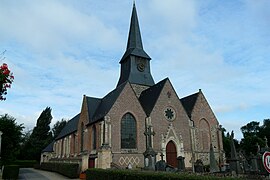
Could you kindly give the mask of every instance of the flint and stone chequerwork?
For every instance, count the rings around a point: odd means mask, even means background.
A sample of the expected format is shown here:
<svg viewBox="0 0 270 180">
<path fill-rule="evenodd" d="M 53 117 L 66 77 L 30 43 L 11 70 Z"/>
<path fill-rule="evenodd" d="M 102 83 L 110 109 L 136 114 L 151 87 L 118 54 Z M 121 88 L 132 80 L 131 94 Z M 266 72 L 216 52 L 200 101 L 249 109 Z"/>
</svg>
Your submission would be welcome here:
<svg viewBox="0 0 270 180">
<path fill-rule="evenodd" d="M 189 96 L 183 98 L 179 98 L 168 77 L 156 84 L 151 76 L 150 63 L 151 57 L 144 51 L 140 31 L 135 4 L 132 13 L 127 48 L 123 56 L 120 61 L 121 67 L 119 80 L 116 88 L 102 98 L 91 97 L 84 95 L 80 112 L 68 122 L 56 139 L 49 146 L 43 150 L 41 157 L 43 161 L 53 161 L 70 163 L 75 162 L 79 163 L 82 171 L 88 168 L 105 168 L 118 167 L 118 168 L 130 166 L 139 168 L 150 167 L 149 163 L 160 160 L 162 155 L 165 161 L 173 167 L 177 167 L 177 157 L 184 159 L 186 167 L 192 169 L 192 165 L 196 160 L 201 159 L 204 164 L 209 164 L 209 159 L 210 145 L 212 144 L 216 161 L 220 164 L 224 162 L 224 154 L 222 140 L 222 132 L 219 123 L 205 97 L 201 90 Z"/>
</svg>

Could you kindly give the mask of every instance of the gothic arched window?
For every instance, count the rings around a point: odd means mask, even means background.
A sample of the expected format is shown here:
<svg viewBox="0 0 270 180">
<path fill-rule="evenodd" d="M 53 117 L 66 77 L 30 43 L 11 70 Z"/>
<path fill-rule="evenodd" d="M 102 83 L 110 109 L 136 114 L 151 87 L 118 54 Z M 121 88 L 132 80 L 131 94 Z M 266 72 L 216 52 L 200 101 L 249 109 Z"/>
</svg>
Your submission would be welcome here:
<svg viewBox="0 0 270 180">
<path fill-rule="evenodd" d="M 96 127 L 97 126 L 93 125 L 92 130 L 92 148 L 95 149 L 96 149 Z"/>
<path fill-rule="evenodd" d="M 210 127 L 208 121 L 205 119 L 201 119 L 200 122 L 199 126 L 200 130 L 200 139 L 201 149 L 204 151 L 209 151 L 210 147 L 211 136 L 210 133 Z"/>
<path fill-rule="evenodd" d="M 136 148 L 137 140 L 137 132 L 136 121 L 134 117 L 130 113 L 126 113 L 122 118 L 121 123 L 121 148 L 124 149 L 134 149 Z"/>
</svg>

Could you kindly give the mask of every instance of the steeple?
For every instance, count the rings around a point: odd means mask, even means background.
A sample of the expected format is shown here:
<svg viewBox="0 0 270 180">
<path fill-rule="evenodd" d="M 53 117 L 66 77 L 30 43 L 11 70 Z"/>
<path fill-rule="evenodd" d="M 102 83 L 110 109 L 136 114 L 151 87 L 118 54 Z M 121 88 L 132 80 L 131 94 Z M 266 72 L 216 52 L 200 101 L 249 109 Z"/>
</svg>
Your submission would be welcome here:
<svg viewBox="0 0 270 180">
<path fill-rule="evenodd" d="M 118 86 L 127 81 L 134 85 L 148 86 L 148 87 L 153 85 L 155 84 L 150 71 L 150 62 L 151 58 L 148 55 L 143 49 L 143 46 L 140 31 L 138 19 L 136 9 L 135 3 L 134 2 L 131 18 L 129 33 L 126 51 L 120 61 L 121 67 L 120 77 L 117 86 Z"/>
<path fill-rule="evenodd" d="M 145 58 L 149 60 L 151 59 L 148 55 L 143 49 L 143 47 L 140 30 L 139 25 L 136 8 L 135 3 L 134 1 L 133 6 L 133 7 L 131 19 L 129 33 L 127 46 L 126 51 L 121 60 L 120 63 L 126 59 L 129 55 L 132 55 Z"/>
</svg>

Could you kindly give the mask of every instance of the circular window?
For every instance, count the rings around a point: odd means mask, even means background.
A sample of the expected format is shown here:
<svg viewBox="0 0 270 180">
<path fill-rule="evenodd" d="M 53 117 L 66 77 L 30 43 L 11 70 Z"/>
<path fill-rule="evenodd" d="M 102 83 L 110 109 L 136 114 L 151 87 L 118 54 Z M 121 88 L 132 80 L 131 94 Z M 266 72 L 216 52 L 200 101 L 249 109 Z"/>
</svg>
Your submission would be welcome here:
<svg viewBox="0 0 270 180">
<path fill-rule="evenodd" d="M 167 120 L 171 121 L 175 119 L 176 114 L 175 110 L 171 107 L 167 107 L 164 111 L 164 115 Z"/>
</svg>

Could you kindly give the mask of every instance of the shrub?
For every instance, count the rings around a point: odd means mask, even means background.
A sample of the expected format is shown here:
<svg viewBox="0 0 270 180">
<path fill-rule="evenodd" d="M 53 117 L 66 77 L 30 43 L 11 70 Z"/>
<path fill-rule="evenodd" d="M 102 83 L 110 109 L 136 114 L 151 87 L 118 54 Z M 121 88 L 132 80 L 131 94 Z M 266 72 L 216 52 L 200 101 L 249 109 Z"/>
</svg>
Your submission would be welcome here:
<svg viewBox="0 0 270 180">
<path fill-rule="evenodd" d="M 146 171 L 126 170 L 114 170 L 108 169 L 110 170 L 98 169 L 88 169 L 86 172 L 86 179 L 89 180 L 123 180 L 121 179 L 130 180 L 157 180 L 155 179 L 162 180 L 209 180 L 222 179 L 227 180 L 232 179 L 234 178 L 223 178 L 212 176 L 207 176 L 194 174 L 184 173 L 174 173 L 164 172 Z"/>
<path fill-rule="evenodd" d="M 47 162 L 45 163 L 41 163 L 40 168 L 40 169 L 50 171 L 56 172 L 61 174 L 70 178 L 75 178 L 79 177 L 79 164 L 73 163 L 57 163 Z"/>
<path fill-rule="evenodd" d="M 40 164 L 34 164 L 33 168 L 36 169 L 40 169 Z"/>
<path fill-rule="evenodd" d="M 5 165 L 4 168 L 2 176 L 3 179 L 18 179 L 19 171 L 19 166 L 17 165 Z"/>
<path fill-rule="evenodd" d="M 33 168 L 35 164 L 37 164 L 39 163 L 35 160 L 18 160 L 14 161 L 11 163 L 8 164 L 17 165 L 21 168 Z"/>
</svg>

